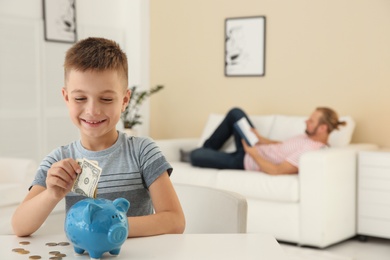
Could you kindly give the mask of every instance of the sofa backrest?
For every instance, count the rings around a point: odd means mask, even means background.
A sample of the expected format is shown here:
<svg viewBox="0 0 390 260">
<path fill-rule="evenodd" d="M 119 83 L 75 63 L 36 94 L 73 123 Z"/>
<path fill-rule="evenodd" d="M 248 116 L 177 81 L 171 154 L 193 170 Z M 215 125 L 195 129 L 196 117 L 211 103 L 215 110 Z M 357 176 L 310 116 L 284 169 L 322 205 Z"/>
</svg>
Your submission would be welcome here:
<svg viewBox="0 0 390 260">
<path fill-rule="evenodd" d="M 300 116 L 295 116 L 275 115 L 271 130 L 267 137 L 272 140 L 276 140 L 283 141 L 288 139 L 296 135 L 304 133 L 306 126 L 305 121 L 308 117 Z M 355 127 L 355 123 L 351 116 L 343 116 L 338 120 L 347 122 L 347 126 L 341 126 L 339 130 L 335 130 L 330 134 L 329 139 L 329 145 L 332 147 L 342 147 L 348 145 L 351 141 L 352 137 Z"/>
<path fill-rule="evenodd" d="M 306 126 L 305 121 L 308 117 L 303 116 L 269 115 L 250 115 L 249 117 L 256 128 L 261 135 L 272 140 L 283 141 L 300 134 L 304 133 Z M 348 145 L 351 141 L 353 132 L 355 128 L 355 121 L 349 116 L 340 117 L 340 121 L 346 121 L 348 125 L 340 127 L 340 130 L 336 130 L 332 132 L 329 138 L 329 143 L 331 147 L 342 147 Z M 199 147 L 203 145 L 204 141 L 210 136 L 221 122 L 225 115 L 212 113 L 210 114 L 198 144 Z M 234 151 L 234 143 L 231 138 L 222 149 L 226 151 Z"/>
<path fill-rule="evenodd" d="M 34 177 L 38 167 L 35 161 L 31 159 L 20 158 L 6 157 L 0 157 L 0 184 L 5 183 L 27 183 L 30 185 Z"/>
</svg>

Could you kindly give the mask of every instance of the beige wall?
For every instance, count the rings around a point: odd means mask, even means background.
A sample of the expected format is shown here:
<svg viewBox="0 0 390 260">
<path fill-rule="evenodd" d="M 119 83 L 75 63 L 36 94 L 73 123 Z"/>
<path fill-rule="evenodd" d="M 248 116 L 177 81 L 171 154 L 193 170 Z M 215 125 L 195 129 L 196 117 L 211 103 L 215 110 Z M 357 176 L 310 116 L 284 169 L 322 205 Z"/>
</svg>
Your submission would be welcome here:
<svg viewBox="0 0 390 260">
<path fill-rule="evenodd" d="M 352 115 L 358 124 L 353 138 L 353 142 L 373 142 L 383 146 L 390 146 L 390 0 L 282 0 L 278 1 L 266 0 L 151 0 L 151 85 L 164 84 L 166 88 L 151 99 L 151 137 L 156 138 L 199 137 L 209 112 L 224 113 L 233 106 L 243 107 L 248 113 L 264 114 L 275 113 L 301 115 L 308 115 L 317 105 L 334 107 L 341 115 Z M 264 14 L 267 20 L 266 37 L 266 77 L 224 77 L 224 20 L 229 17 L 255 16 Z"/>
</svg>

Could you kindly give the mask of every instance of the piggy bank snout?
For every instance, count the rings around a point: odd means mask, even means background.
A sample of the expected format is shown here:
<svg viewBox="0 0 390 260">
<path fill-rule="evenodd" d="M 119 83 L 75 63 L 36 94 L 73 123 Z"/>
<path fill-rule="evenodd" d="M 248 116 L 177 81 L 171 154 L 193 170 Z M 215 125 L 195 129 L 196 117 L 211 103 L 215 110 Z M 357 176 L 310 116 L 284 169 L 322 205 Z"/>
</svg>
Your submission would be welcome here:
<svg viewBox="0 0 390 260">
<path fill-rule="evenodd" d="M 124 242 L 127 239 L 128 231 L 123 225 L 119 223 L 114 225 L 109 229 L 108 235 L 108 239 L 110 243 L 115 244 L 120 244 Z"/>
</svg>

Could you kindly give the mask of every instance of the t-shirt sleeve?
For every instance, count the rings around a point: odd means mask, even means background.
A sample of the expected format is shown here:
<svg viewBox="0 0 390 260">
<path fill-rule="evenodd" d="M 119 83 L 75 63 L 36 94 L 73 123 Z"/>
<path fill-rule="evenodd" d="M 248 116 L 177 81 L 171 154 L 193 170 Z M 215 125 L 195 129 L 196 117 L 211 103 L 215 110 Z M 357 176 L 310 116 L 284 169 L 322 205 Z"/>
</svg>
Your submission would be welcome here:
<svg viewBox="0 0 390 260">
<path fill-rule="evenodd" d="M 145 184 L 148 189 L 152 183 L 160 176 L 167 171 L 169 175 L 171 174 L 173 169 L 164 156 L 159 148 L 154 141 L 148 138 L 144 138 L 140 143 L 140 150 L 139 156 L 141 165 L 141 169 Z"/>
<path fill-rule="evenodd" d="M 302 149 L 302 150 L 297 151 L 293 153 L 286 158 L 286 161 L 293 165 L 293 166 L 298 167 L 299 167 L 299 162 L 300 156 L 306 151 Z"/>
<path fill-rule="evenodd" d="M 317 150 L 324 146 L 325 145 L 319 144 L 308 144 L 306 145 L 292 153 L 286 158 L 286 161 L 296 167 L 299 167 L 299 161 L 302 154 L 309 151 Z"/>
</svg>

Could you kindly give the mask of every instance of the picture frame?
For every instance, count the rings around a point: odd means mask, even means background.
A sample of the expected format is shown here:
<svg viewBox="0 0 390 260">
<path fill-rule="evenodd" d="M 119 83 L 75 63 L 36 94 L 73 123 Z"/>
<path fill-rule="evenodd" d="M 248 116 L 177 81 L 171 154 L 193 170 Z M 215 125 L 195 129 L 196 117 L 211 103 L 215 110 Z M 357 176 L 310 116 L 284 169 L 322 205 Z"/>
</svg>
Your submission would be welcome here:
<svg viewBox="0 0 390 260">
<path fill-rule="evenodd" d="M 76 5 L 75 0 L 43 0 L 43 6 L 44 28 L 45 41 L 54 42 L 73 43 L 77 41 L 76 10 Z"/>
<path fill-rule="evenodd" d="M 226 18 L 225 21 L 225 64 L 224 68 L 225 72 L 225 76 L 229 77 L 244 76 L 265 76 L 265 62 L 266 28 L 266 16 L 252 16 L 250 17 Z"/>
</svg>

